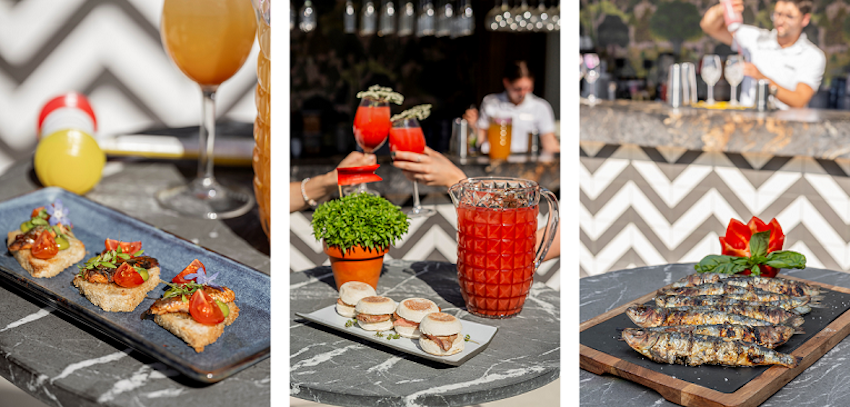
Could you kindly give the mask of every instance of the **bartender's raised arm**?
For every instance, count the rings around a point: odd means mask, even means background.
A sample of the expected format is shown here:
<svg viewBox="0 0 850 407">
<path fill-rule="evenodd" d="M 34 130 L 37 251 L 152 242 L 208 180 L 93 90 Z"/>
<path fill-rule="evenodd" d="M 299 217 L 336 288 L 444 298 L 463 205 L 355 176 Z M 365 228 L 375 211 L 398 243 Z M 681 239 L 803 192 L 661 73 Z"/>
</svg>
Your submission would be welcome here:
<svg viewBox="0 0 850 407">
<path fill-rule="evenodd" d="M 724 21 L 723 6 L 722 4 L 717 4 L 706 11 L 700 23 L 700 26 L 705 33 L 723 43 L 731 46 L 733 41 L 733 36 L 728 30 Z M 743 0 L 732 0 L 733 7 L 740 13 L 744 10 Z"/>
</svg>

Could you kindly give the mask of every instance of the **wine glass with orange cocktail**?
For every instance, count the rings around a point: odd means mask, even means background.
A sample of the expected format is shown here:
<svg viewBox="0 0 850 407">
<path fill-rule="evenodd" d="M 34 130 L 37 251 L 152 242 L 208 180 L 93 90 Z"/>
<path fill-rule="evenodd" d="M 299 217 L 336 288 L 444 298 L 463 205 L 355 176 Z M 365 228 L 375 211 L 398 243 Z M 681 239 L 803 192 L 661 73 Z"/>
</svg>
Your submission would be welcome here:
<svg viewBox="0 0 850 407">
<path fill-rule="evenodd" d="M 170 188 L 157 192 L 156 196 L 161 205 L 185 215 L 210 219 L 232 218 L 244 214 L 252 207 L 255 199 L 248 193 L 239 192 L 224 187 L 217 182 L 213 173 L 213 150 L 215 135 L 215 97 L 218 87 L 240 69 L 251 52 L 257 28 L 254 11 L 250 0 L 164 0 L 160 30 L 164 47 L 171 59 L 184 74 L 200 86 L 203 96 L 202 115 L 199 133 L 199 164 L 197 177 L 188 184 Z"/>
<path fill-rule="evenodd" d="M 405 151 L 419 154 L 423 154 L 426 144 L 423 132 L 419 124 L 419 120 L 423 120 L 429 116 L 431 105 L 426 103 L 407 110 L 391 118 L 392 125 L 389 136 L 390 148 L 391 152 L 400 151 Z M 435 214 L 435 210 L 427 208 L 423 208 L 420 204 L 418 189 L 418 183 L 414 180 L 414 192 L 413 197 L 414 201 L 414 205 L 412 209 L 406 213 L 409 218 L 425 217 L 429 217 Z"/>
<path fill-rule="evenodd" d="M 389 103 L 402 104 L 404 97 L 390 88 L 373 85 L 367 91 L 359 92 L 356 97 L 361 98 L 361 102 L 356 111 L 353 126 L 353 130 L 356 142 L 365 153 L 372 154 L 386 142 L 391 128 Z M 378 196 L 379 192 L 365 188 L 365 184 L 357 184 L 352 189 L 346 190 L 350 193 L 357 193 L 366 192 Z"/>
</svg>

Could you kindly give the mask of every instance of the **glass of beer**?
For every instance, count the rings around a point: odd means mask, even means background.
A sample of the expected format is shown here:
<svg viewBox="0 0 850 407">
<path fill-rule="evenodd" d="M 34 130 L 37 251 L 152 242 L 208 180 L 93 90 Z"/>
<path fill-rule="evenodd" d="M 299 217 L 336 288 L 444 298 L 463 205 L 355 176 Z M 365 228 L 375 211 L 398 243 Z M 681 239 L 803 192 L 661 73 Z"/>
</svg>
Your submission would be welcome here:
<svg viewBox="0 0 850 407">
<path fill-rule="evenodd" d="M 188 184 L 157 191 L 156 197 L 160 204 L 183 215 L 211 219 L 223 219 L 239 216 L 249 211 L 254 202 L 252 195 L 246 192 L 238 192 L 221 186 L 216 180 L 213 173 L 213 151 L 215 135 L 215 95 L 220 84 L 234 75 L 242 66 L 251 52 L 257 28 L 254 11 L 250 0 L 165 0 L 163 5 L 160 32 L 164 48 L 172 60 L 184 74 L 199 85 L 203 97 L 201 121 L 199 132 L 199 164 L 197 177 Z"/>
<path fill-rule="evenodd" d="M 511 142 L 512 122 L 510 118 L 490 118 L 490 126 L 487 133 L 488 137 L 488 142 L 490 147 L 489 154 L 490 159 L 495 160 L 505 160 L 510 155 L 511 147 Z"/>
</svg>

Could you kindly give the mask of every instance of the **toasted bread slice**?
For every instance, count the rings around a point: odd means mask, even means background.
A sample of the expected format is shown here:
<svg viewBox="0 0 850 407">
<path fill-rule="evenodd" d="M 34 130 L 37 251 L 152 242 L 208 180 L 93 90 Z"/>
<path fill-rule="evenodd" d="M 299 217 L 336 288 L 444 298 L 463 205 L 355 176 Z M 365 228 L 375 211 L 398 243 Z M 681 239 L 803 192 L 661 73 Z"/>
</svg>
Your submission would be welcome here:
<svg viewBox="0 0 850 407">
<path fill-rule="evenodd" d="M 154 321 L 168 331 L 182 339 L 198 353 L 203 352 L 205 346 L 214 343 L 223 333 L 224 327 L 229 325 L 238 317 L 239 309 L 233 302 L 225 303 L 229 308 L 229 313 L 223 322 L 215 325 L 206 325 L 196 322 L 188 313 L 180 312 L 171 313 L 160 315 L 155 315 Z"/>
<path fill-rule="evenodd" d="M 83 243 L 79 240 L 72 236 L 68 235 L 68 239 L 70 247 L 65 250 L 60 250 L 54 258 L 46 259 L 39 259 L 32 256 L 30 249 L 10 251 L 14 257 L 21 265 L 25 269 L 35 278 L 47 278 L 55 276 L 67 268 L 80 261 L 84 258 L 86 252 Z M 23 233 L 20 229 L 8 233 L 7 240 L 7 247 L 15 241 L 16 236 Z"/>
<path fill-rule="evenodd" d="M 156 287 L 160 282 L 159 276 L 160 272 L 160 267 L 153 267 L 148 270 L 149 275 L 149 279 L 139 286 L 131 288 L 125 288 L 113 283 L 106 284 L 89 282 L 84 277 L 77 275 L 73 280 L 74 286 L 78 288 L 80 292 L 94 304 L 109 312 L 126 312 L 133 311 L 145 298 L 147 293 Z"/>
</svg>

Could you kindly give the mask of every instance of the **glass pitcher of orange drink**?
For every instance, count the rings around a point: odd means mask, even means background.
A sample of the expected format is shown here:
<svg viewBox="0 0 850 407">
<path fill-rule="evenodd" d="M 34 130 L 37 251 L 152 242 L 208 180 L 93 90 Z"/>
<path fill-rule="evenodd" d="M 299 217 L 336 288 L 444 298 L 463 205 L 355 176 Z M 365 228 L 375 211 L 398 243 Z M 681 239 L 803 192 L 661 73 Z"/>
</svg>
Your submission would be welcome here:
<svg viewBox="0 0 850 407">
<path fill-rule="evenodd" d="M 255 146 L 253 152 L 253 167 L 255 174 L 253 185 L 256 199 L 259 209 L 259 214 L 263 230 L 270 238 L 270 190 L 271 186 L 270 173 L 270 73 L 270 0 L 252 0 L 257 19 L 257 36 L 261 51 L 258 55 L 257 71 L 258 81 L 255 93 L 255 102 L 257 109 L 257 116 L 255 120 L 254 130 Z"/>
<path fill-rule="evenodd" d="M 558 200 L 552 192 L 533 181 L 513 178 L 487 177 L 465 179 L 452 186 L 449 191 L 458 214 L 458 254 L 457 263 L 459 284 L 468 312 L 485 318 L 508 318 L 516 315 L 521 311 L 533 281 L 533 276 L 552 243 L 559 220 Z M 542 242 L 535 251 L 540 197 L 545 197 L 549 205 L 549 214 Z"/>
</svg>

